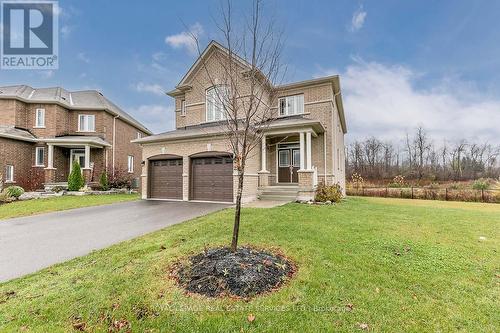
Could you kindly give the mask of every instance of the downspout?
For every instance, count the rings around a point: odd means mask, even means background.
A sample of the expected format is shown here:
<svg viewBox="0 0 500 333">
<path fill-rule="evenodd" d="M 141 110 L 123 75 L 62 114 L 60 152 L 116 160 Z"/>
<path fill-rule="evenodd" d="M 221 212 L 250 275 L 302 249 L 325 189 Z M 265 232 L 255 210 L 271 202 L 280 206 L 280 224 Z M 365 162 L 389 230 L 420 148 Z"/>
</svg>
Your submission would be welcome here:
<svg viewBox="0 0 500 333">
<path fill-rule="evenodd" d="M 336 181 L 337 179 L 335 169 L 335 165 L 336 155 L 335 155 L 337 143 L 337 131 L 336 133 L 337 128 L 336 124 L 337 120 L 337 111 L 336 96 L 340 94 L 340 91 L 337 93 L 334 92 L 332 87 L 333 96 L 332 101 L 333 106 L 332 123 L 332 175 Z"/>
<path fill-rule="evenodd" d="M 116 134 L 116 119 L 119 118 L 119 115 L 113 117 L 113 139 L 112 158 L 112 175 L 114 179 L 115 173 L 115 152 Z"/>
<path fill-rule="evenodd" d="M 328 185 L 327 178 L 327 142 L 326 133 L 323 133 L 324 141 L 323 139 L 324 151 L 324 185 Z"/>
</svg>

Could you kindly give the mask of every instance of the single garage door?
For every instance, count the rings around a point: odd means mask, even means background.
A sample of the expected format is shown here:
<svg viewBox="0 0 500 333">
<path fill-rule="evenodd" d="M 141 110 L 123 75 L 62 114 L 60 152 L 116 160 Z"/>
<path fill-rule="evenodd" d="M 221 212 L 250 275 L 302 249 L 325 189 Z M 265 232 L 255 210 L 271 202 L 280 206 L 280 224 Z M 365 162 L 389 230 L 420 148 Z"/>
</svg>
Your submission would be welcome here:
<svg viewBox="0 0 500 333">
<path fill-rule="evenodd" d="M 182 180 L 183 163 L 182 159 L 169 159 L 165 160 L 155 160 L 150 162 L 150 198 L 165 199 L 182 199 L 183 179 Z"/>
<path fill-rule="evenodd" d="M 191 186 L 191 200 L 197 200 L 232 202 L 233 202 L 233 160 L 229 157 L 201 157 L 192 159 Z"/>
</svg>

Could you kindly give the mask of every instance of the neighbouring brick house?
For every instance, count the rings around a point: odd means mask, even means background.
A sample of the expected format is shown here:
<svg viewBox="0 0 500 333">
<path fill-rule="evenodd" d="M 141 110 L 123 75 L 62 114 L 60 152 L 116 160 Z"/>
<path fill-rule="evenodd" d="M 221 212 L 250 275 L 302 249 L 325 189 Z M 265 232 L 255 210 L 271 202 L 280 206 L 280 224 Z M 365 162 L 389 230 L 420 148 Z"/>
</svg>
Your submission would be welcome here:
<svg viewBox="0 0 500 333">
<path fill-rule="evenodd" d="M 119 174 L 138 179 L 141 172 L 141 148 L 130 141 L 152 134 L 149 130 L 97 91 L 93 90 L 71 92 L 59 87 L 35 89 L 25 85 L 0 87 L 0 170 L 5 184 L 15 184 L 31 189 L 36 189 L 66 183 L 73 161 L 78 160 L 87 183 L 98 182 L 101 173 L 105 170 L 110 174 Z"/>
<path fill-rule="evenodd" d="M 347 131 L 338 76 L 330 76 L 272 87 L 277 96 L 272 99 L 270 95 L 261 97 L 274 113 L 271 125 L 265 128 L 261 146 L 258 152 L 248 158 L 244 178 L 243 201 L 251 201 L 258 197 L 298 199 L 311 199 L 318 183 L 332 184 L 337 183 L 345 190 L 345 153 L 344 136 Z M 225 117 L 221 105 L 213 102 L 213 91 L 220 86 L 212 86 L 211 82 L 217 82 L 217 76 L 222 62 L 215 59 L 227 56 L 228 50 L 213 40 L 175 88 L 166 94 L 175 99 L 175 110 L 176 130 L 136 140 L 143 147 L 142 197 L 150 199 L 168 199 L 235 202 L 238 174 L 234 171 L 233 158 L 221 125 Z M 249 67 L 243 60 L 235 65 L 241 67 L 242 78 L 239 82 L 245 83 L 244 73 Z M 208 79 L 207 68 L 212 78 Z"/>
</svg>

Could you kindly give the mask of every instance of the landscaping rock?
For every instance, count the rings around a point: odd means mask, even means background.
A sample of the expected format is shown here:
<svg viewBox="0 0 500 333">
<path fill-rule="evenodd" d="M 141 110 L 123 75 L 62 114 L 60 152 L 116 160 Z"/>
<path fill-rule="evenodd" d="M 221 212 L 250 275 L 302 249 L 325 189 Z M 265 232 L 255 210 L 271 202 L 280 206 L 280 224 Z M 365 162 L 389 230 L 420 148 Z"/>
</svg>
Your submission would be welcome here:
<svg viewBox="0 0 500 333">
<path fill-rule="evenodd" d="M 284 257 L 267 252 L 246 247 L 240 247 L 235 254 L 228 248 L 214 248 L 189 258 L 188 263 L 178 263 L 174 269 L 174 276 L 180 285 L 188 291 L 211 297 L 226 295 L 247 298 L 279 287 L 295 270 L 293 264 Z"/>
</svg>

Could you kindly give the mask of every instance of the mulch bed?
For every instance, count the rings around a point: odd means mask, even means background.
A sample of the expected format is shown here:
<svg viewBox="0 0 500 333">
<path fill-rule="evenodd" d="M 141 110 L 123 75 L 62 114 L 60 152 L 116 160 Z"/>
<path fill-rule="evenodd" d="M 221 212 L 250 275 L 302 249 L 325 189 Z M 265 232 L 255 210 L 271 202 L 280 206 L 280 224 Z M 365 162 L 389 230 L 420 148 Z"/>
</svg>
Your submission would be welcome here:
<svg viewBox="0 0 500 333">
<path fill-rule="evenodd" d="M 202 253 L 189 257 L 187 261 L 177 263 L 172 270 L 172 275 L 177 281 L 180 286 L 190 293 L 195 293 L 210 297 L 218 297 L 225 296 L 243 298 L 249 298 L 259 294 L 277 289 L 295 272 L 295 266 L 290 260 L 279 254 L 274 254 L 268 251 L 246 247 L 239 247 L 236 253 L 232 253 L 230 248 L 215 248 L 207 250 Z"/>
</svg>

